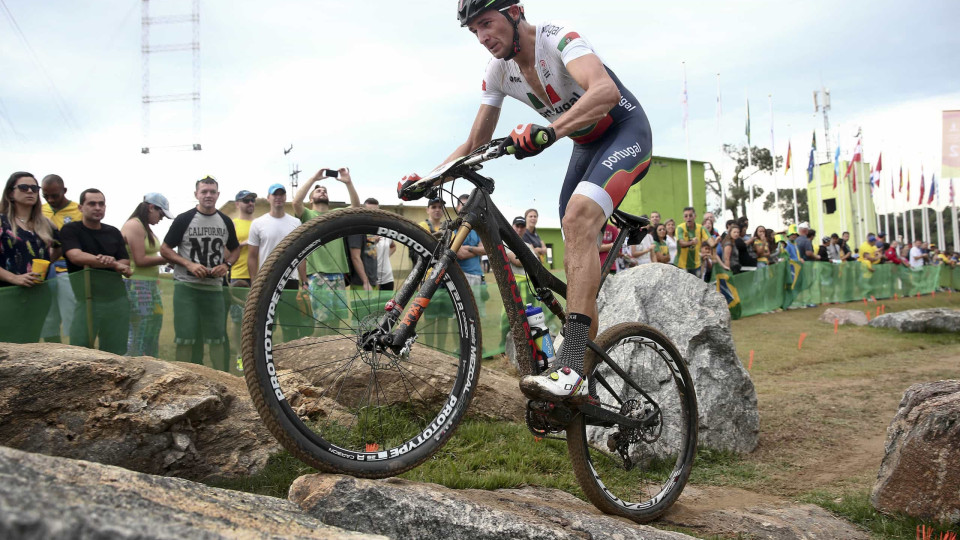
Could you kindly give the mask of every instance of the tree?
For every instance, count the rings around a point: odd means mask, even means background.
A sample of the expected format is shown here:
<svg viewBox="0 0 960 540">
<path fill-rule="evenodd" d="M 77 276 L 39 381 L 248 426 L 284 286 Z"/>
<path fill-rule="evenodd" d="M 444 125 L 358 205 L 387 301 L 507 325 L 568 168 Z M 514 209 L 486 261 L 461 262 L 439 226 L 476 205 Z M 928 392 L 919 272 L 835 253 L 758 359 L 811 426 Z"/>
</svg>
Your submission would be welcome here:
<svg viewBox="0 0 960 540">
<path fill-rule="evenodd" d="M 782 220 L 786 223 L 792 223 L 794 220 L 794 212 L 793 189 L 778 189 L 779 201 L 779 210 Z M 799 217 L 800 222 L 809 222 L 809 212 L 807 194 L 807 189 L 797 190 L 797 201 L 799 205 L 797 214 Z M 769 210 L 775 206 L 776 202 L 773 192 L 767 194 L 763 206 L 763 210 Z"/>
<path fill-rule="evenodd" d="M 758 186 L 746 187 L 746 181 L 759 172 L 773 173 L 773 157 L 768 149 L 755 147 L 749 147 L 751 162 L 750 166 L 747 165 L 747 146 L 724 144 L 724 153 L 736 162 L 735 170 L 723 206 L 724 210 L 731 210 L 735 219 L 746 214 L 746 203 L 751 197 L 751 190 L 753 198 L 759 198 L 765 193 L 764 189 Z M 716 179 L 707 182 L 710 189 L 719 195 L 720 178 L 715 174 Z M 782 163 L 783 157 L 776 157 L 776 162 L 778 166 Z"/>
</svg>

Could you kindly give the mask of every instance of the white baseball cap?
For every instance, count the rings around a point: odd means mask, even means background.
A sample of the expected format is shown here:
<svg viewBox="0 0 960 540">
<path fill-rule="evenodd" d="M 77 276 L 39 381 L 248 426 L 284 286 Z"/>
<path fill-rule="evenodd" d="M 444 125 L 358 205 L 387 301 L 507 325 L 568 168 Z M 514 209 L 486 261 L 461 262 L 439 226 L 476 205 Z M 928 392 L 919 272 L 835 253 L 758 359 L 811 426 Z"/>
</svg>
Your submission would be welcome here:
<svg viewBox="0 0 960 540">
<path fill-rule="evenodd" d="M 164 216 L 170 219 L 175 217 L 170 210 L 168 201 L 166 197 L 159 193 L 149 193 L 145 195 L 143 201 L 147 203 L 151 204 L 160 208 Z"/>
</svg>

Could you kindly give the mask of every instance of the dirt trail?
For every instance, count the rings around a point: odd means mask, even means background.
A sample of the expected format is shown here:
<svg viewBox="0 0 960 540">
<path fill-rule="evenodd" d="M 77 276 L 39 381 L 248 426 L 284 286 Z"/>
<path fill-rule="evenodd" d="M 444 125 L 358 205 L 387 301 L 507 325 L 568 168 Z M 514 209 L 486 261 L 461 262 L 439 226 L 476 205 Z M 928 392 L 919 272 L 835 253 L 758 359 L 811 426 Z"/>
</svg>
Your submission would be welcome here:
<svg viewBox="0 0 960 540">
<path fill-rule="evenodd" d="M 691 485 L 663 520 L 665 524 L 695 526 L 698 535 L 726 538 L 730 530 L 712 529 L 711 522 L 718 511 L 746 511 L 759 505 L 793 506 L 795 497 L 815 490 L 839 494 L 872 488 L 883 456 L 886 430 L 896 411 L 903 392 L 917 382 L 957 377 L 960 355 L 956 346 L 932 346 L 904 353 L 878 355 L 867 358 L 835 359 L 829 364 L 807 366 L 800 370 L 784 370 L 780 373 L 766 373 L 756 382 L 761 416 L 761 433 L 759 448 L 745 459 L 760 472 L 760 479 L 745 482 L 745 488 Z"/>
</svg>

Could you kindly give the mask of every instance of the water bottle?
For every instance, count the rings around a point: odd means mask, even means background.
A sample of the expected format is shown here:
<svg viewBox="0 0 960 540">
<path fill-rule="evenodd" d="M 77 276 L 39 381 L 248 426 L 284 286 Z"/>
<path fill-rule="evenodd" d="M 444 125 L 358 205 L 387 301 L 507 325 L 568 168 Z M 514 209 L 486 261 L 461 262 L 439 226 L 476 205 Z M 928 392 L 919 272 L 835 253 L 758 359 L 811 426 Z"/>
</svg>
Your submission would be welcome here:
<svg viewBox="0 0 960 540">
<path fill-rule="evenodd" d="M 538 365 L 541 371 L 545 370 L 555 355 L 552 338 L 545 323 L 545 317 L 542 308 L 528 304 L 525 312 L 527 319 L 529 325 L 536 344 L 541 354 L 537 360 Z"/>
</svg>

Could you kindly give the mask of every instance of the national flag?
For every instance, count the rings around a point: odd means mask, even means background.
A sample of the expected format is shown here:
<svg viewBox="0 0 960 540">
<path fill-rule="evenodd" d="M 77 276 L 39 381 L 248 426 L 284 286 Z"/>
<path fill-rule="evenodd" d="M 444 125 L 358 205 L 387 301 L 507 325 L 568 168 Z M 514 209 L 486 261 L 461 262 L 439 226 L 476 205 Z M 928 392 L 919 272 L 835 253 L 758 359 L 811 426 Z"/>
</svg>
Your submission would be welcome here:
<svg viewBox="0 0 960 540">
<path fill-rule="evenodd" d="M 909 202 L 910 200 L 911 181 L 910 172 L 908 168 L 907 177 L 907 190 L 906 201 Z"/>
<path fill-rule="evenodd" d="M 812 182 L 813 180 L 814 159 L 815 159 L 814 155 L 816 150 L 816 142 L 815 131 L 814 129 L 812 140 L 812 146 L 810 151 L 809 160 L 807 171 L 808 177 L 808 183 Z"/>
<path fill-rule="evenodd" d="M 903 191 L 903 172 L 902 163 L 901 163 L 899 171 L 899 186 L 898 191 L 901 192 Z"/>
<path fill-rule="evenodd" d="M 949 201 L 951 205 L 954 205 L 955 201 L 955 193 L 954 189 L 953 178 L 950 178 L 949 191 Z"/>
<path fill-rule="evenodd" d="M 918 200 L 918 205 L 922 205 L 924 197 L 925 189 L 925 179 L 923 169 L 921 165 L 921 181 L 920 194 Z"/>
<path fill-rule="evenodd" d="M 877 163 L 875 169 L 876 176 L 875 179 L 875 184 L 878 189 L 880 187 L 880 183 L 882 167 L 882 152 L 878 157 Z"/>
<path fill-rule="evenodd" d="M 792 158 L 792 153 L 791 144 L 789 140 L 788 141 L 788 151 L 786 156 L 785 171 L 784 170 L 785 174 L 790 170 Z"/>
<path fill-rule="evenodd" d="M 840 146 L 839 143 L 835 151 L 834 162 L 834 181 L 833 186 L 835 190 L 837 188 L 840 168 Z"/>
<path fill-rule="evenodd" d="M 858 138 L 858 141 L 854 151 L 853 159 L 848 163 L 848 167 L 845 174 L 844 173 L 844 178 L 851 175 L 851 171 L 853 170 L 853 164 L 858 161 L 862 163 L 862 142 Z"/>
<path fill-rule="evenodd" d="M 895 194 L 893 178 L 893 174 L 891 172 L 891 199 L 895 199 Z"/>
<path fill-rule="evenodd" d="M 928 199 L 927 203 L 928 205 L 932 204 L 935 196 L 936 189 L 936 183 L 935 172 L 931 177 L 931 185 Z"/>
</svg>

